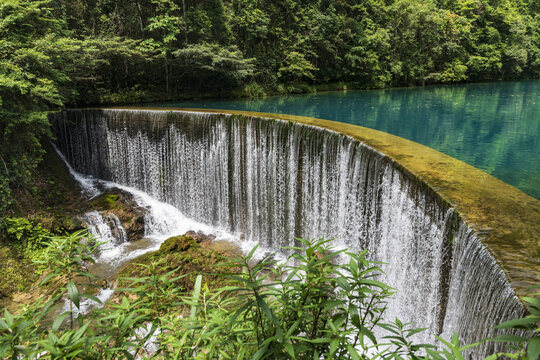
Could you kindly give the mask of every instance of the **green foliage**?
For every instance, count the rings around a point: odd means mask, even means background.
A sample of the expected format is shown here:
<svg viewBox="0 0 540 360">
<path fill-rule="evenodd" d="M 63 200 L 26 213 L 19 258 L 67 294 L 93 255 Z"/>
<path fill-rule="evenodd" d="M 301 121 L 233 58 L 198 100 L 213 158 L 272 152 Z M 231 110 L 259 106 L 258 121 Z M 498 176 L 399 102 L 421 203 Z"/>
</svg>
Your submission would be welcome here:
<svg viewBox="0 0 540 360">
<path fill-rule="evenodd" d="M 44 229 L 40 223 L 32 221 L 26 218 L 15 217 L 11 218 L 4 218 L 2 223 L 0 223 L 0 232 L 4 232 L 4 237 L 8 242 L 12 246 L 25 255 L 28 259 L 33 260 L 41 259 L 45 256 L 43 250 L 48 245 L 48 239 L 52 234 L 46 229 Z"/>
<path fill-rule="evenodd" d="M 10 187 L 17 186 L 27 181 L 33 169 L 40 160 L 42 153 L 39 143 L 41 137 L 50 135 L 46 110 L 51 107 L 63 105 L 56 84 L 66 78 L 52 66 L 51 58 L 36 47 L 35 42 L 53 32 L 57 23 L 48 6 L 50 1 L 35 1 L 11 0 L 0 3 L 0 144 L 0 199 L 0 213 L 12 202 Z"/>
<path fill-rule="evenodd" d="M 74 321 L 76 315 L 79 327 L 84 328 L 83 321 L 83 314 L 74 312 L 73 306 L 81 310 L 81 299 L 86 298 L 101 304 L 101 301 L 91 294 L 79 291 L 81 287 L 86 290 L 95 287 L 94 283 L 95 277 L 88 271 L 88 265 L 95 262 L 93 257 L 97 252 L 100 244 L 89 237 L 86 230 L 82 230 L 65 237 L 50 237 L 49 241 L 43 251 L 44 255 L 42 259 L 35 260 L 35 263 L 48 270 L 47 275 L 41 281 L 42 286 L 54 281 L 55 289 L 54 298 L 60 298 L 64 293 L 68 296 L 70 310 L 62 314 L 55 322 L 58 328 L 63 319 L 69 316 L 71 330 L 75 326 Z M 63 356 L 73 351 L 78 353 L 82 345 L 84 332 L 78 332 L 69 335 L 68 339 L 75 348 L 69 348 L 68 353 L 65 348 L 58 352 L 57 357 Z M 58 339 L 54 334 L 49 333 L 49 339 L 63 348 L 67 347 L 62 338 Z M 54 346 L 49 341 L 49 345 Z"/>
<path fill-rule="evenodd" d="M 194 90 L 206 89 L 207 90 L 216 85 L 221 89 L 229 89 L 237 87 L 242 84 L 245 79 L 252 75 L 253 71 L 252 59 L 245 59 L 240 51 L 235 47 L 225 48 L 215 44 L 193 44 L 174 52 L 174 56 L 177 63 L 177 67 L 181 73 L 179 77 L 194 87 Z"/>
<path fill-rule="evenodd" d="M 6 240 L 26 245 L 30 244 L 41 243 L 46 237 L 50 236 L 50 232 L 43 228 L 39 222 L 35 224 L 27 218 L 4 218 L 3 229 L 6 234 Z"/>
<path fill-rule="evenodd" d="M 314 79 L 314 72 L 318 70 L 315 66 L 308 61 L 303 54 L 293 51 L 288 53 L 284 60 L 282 65 L 278 71 L 278 78 L 279 78 L 285 81 L 312 80 Z"/>
<path fill-rule="evenodd" d="M 376 279 L 381 273 L 380 264 L 365 260 L 366 252 L 351 253 L 332 249 L 324 239 L 313 241 L 299 240 L 302 246 L 287 249 L 293 253 L 286 263 L 278 263 L 268 256 L 257 262 L 253 257 L 256 247 L 248 255 L 233 259 L 223 265 L 225 270 L 241 267 L 243 271 L 224 274 L 230 281 L 229 285 L 211 291 L 200 274 L 196 276 L 192 292 L 186 293 L 175 285 L 177 280 L 189 274 L 176 275 L 178 268 L 162 274 L 159 263 L 144 264 L 146 276 L 129 278 L 130 286 L 118 290 L 125 295 L 103 308 L 86 315 L 80 314 L 83 298 L 100 301 L 84 292 L 82 286 L 91 284 L 93 279 L 86 268 L 97 245 L 80 232 L 64 238 L 53 238 L 47 250 L 52 255 L 48 264 L 54 270 L 42 281 L 59 283 L 51 301 L 40 303 L 12 314 L 6 310 L 0 318 L 0 358 L 33 358 L 39 354 L 39 359 L 122 359 L 126 358 L 185 359 L 432 359 L 439 360 L 464 359 L 464 352 L 477 344 L 462 346 L 455 334 L 450 341 L 441 340 L 441 347 L 413 343 L 412 336 L 422 331 L 399 321 L 388 322 L 383 318 L 386 300 L 394 291 Z M 535 359 L 538 354 L 538 327 L 540 302 L 534 298 L 525 298 L 531 309 L 531 315 L 501 324 L 502 328 L 526 329 L 524 336 L 500 337 L 494 341 L 520 342 L 517 352 L 505 354 L 512 358 Z M 70 308 L 50 322 L 54 304 L 63 298 L 68 298 Z M 345 256 L 349 257 L 349 263 L 339 265 L 336 260 Z M 385 329 L 388 335 L 378 338 L 376 329 Z M 487 359 L 496 359 L 499 353 Z"/>
</svg>

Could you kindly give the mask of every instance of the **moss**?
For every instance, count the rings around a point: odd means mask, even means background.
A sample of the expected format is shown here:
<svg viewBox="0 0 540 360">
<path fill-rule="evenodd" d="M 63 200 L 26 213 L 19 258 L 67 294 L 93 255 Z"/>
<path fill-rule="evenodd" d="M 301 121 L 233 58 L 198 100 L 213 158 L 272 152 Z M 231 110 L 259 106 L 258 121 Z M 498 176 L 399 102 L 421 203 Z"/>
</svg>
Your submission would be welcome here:
<svg viewBox="0 0 540 360">
<path fill-rule="evenodd" d="M 178 269 L 175 276 L 188 275 L 176 281 L 176 285 L 180 287 L 183 291 L 189 291 L 193 289 L 194 282 L 198 274 L 202 274 L 205 282 L 211 287 L 219 287 L 228 283 L 227 279 L 219 275 L 223 273 L 222 263 L 231 252 L 230 246 L 227 251 L 222 252 L 208 249 L 195 241 L 192 237 L 184 235 L 172 237 L 166 240 L 157 251 L 145 254 L 131 261 L 122 268 L 118 273 L 119 287 L 123 287 L 129 284 L 129 281 L 121 278 L 134 277 L 145 277 L 150 275 L 148 268 L 140 265 L 148 265 L 159 262 L 159 274 L 163 275 L 173 270 Z"/>
<path fill-rule="evenodd" d="M 191 248 L 199 248 L 200 246 L 193 238 L 188 236 L 183 235 L 179 236 L 172 237 L 166 240 L 160 247 L 159 251 L 163 254 L 171 254 L 177 252 L 185 251 Z"/>
<path fill-rule="evenodd" d="M 88 207 L 90 208 L 104 210 L 109 210 L 118 209 L 122 208 L 122 204 L 118 203 L 119 196 L 115 194 L 110 194 L 104 193 L 94 198 L 88 203 Z"/>
<path fill-rule="evenodd" d="M 107 195 L 105 199 L 107 203 L 111 206 L 115 206 L 118 199 L 118 195 L 110 194 L 111 195 Z"/>
</svg>

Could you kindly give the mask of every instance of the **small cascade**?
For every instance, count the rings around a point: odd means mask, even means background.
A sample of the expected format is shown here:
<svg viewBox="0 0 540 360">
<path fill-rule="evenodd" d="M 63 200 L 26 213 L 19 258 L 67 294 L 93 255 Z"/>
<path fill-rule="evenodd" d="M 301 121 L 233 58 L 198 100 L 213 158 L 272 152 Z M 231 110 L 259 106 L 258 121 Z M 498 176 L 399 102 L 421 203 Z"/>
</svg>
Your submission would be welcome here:
<svg viewBox="0 0 540 360">
<path fill-rule="evenodd" d="M 356 250 L 367 249 L 373 260 L 387 263 L 383 280 L 399 291 L 390 303 L 385 316 L 429 328 L 425 333 L 417 334 L 415 341 L 433 342 L 432 334 L 442 334 L 447 337 L 455 330 L 466 344 L 492 334 L 492 327 L 500 322 L 523 314 L 523 308 L 494 259 L 450 206 L 431 189 L 384 155 L 346 136 L 315 127 L 278 120 L 244 116 L 200 113 L 139 110 L 69 110 L 58 116 L 54 124 L 58 147 L 76 171 L 99 179 L 104 186 L 116 186 L 132 192 L 140 205 L 153 210 L 146 220 L 147 235 L 159 238 L 173 229 L 176 234 L 191 230 L 219 229 L 222 234 L 236 233 L 246 247 L 258 241 L 264 248 L 276 250 L 283 246 L 295 245 L 294 237 L 315 238 L 332 238 L 336 246 Z M 474 354 L 479 357 L 494 349 L 486 345 Z"/>
<path fill-rule="evenodd" d="M 105 212 L 104 214 L 97 211 L 92 211 L 84 214 L 83 219 L 88 225 L 88 230 L 91 235 L 95 236 L 97 240 L 111 243 L 111 245 L 119 245 L 128 241 L 127 235 L 126 231 L 118 218 L 115 214 Z"/>
<path fill-rule="evenodd" d="M 71 311 L 73 311 L 74 318 L 78 316 L 79 313 L 85 315 L 89 314 L 92 310 L 101 307 L 110 299 L 114 292 L 114 290 L 110 288 L 106 288 L 104 289 L 100 289 L 96 295 L 96 297 L 101 303 L 95 301 L 87 298 L 82 299 L 80 302 L 80 307 L 71 306 Z M 67 299 L 65 299 L 64 304 L 61 311 L 70 311 L 70 301 Z"/>
</svg>

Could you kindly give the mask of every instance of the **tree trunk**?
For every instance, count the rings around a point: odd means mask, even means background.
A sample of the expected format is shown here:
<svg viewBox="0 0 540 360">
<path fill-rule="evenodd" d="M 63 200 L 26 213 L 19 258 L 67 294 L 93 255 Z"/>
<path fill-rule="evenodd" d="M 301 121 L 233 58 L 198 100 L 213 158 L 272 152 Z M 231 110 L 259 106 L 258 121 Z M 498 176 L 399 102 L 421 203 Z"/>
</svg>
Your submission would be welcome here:
<svg viewBox="0 0 540 360">
<path fill-rule="evenodd" d="M 164 57 L 165 67 L 165 75 L 166 87 L 166 91 L 167 101 L 169 97 L 169 70 L 168 65 L 167 56 L 165 53 Z"/>
<path fill-rule="evenodd" d="M 137 0 L 136 2 L 138 15 L 139 17 L 140 26 L 141 32 L 142 34 L 144 31 L 144 26 L 142 14 L 141 6 L 139 1 Z"/>
</svg>

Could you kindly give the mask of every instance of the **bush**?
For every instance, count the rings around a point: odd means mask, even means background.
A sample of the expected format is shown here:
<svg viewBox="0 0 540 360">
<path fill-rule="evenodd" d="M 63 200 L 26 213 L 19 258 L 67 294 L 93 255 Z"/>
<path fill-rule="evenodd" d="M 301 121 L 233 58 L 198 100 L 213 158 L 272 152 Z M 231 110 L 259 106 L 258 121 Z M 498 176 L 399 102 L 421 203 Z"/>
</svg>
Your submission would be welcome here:
<svg viewBox="0 0 540 360">
<path fill-rule="evenodd" d="M 43 250 L 48 244 L 48 238 L 52 235 L 48 230 L 43 228 L 39 222 L 34 222 L 26 218 L 18 217 L 8 217 L 3 219 L 3 223 L 0 223 L 0 229 L 4 234 L 5 239 L 16 249 L 29 259 L 34 260 L 41 259 L 43 255 Z"/>
</svg>

